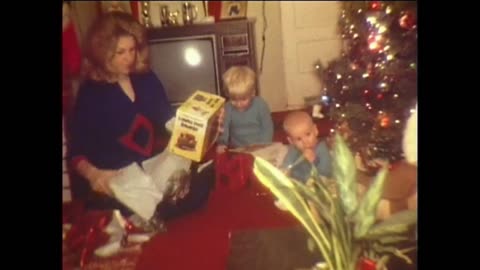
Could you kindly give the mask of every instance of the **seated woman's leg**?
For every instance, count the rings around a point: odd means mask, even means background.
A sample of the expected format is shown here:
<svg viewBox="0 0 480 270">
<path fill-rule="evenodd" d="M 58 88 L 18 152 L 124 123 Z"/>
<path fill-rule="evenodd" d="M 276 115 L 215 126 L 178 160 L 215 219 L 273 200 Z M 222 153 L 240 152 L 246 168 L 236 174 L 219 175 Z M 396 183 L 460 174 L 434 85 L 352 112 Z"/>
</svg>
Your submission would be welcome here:
<svg viewBox="0 0 480 270">
<path fill-rule="evenodd" d="M 86 179 L 83 178 L 76 173 L 72 170 L 70 170 L 71 179 L 72 193 L 74 200 L 80 201 L 84 203 L 85 209 L 90 210 L 114 210 L 118 209 L 123 216 L 129 216 L 133 214 L 133 212 L 119 201 L 112 197 L 98 193 L 92 190 Z"/>
<path fill-rule="evenodd" d="M 215 175 L 214 165 L 210 165 L 197 174 L 196 168 L 192 169 L 193 172 L 190 184 L 190 191 L 183 199 L 179 200 L 174 204 L 167 202 L 161 202 L 157 208 L 157 216 L 162 219 L 167 220 L 195 210 L 203 206 L 207 200 L 214 183 Z M 93 191 L 84 179 L 76 179 L 83 182 L 80 189 L 82 199 L 85 203 L 86 210 L 113 210 L 118 209 L 124 217 L 132 216 L 133 213 L 130 209 L 116 199 Z"/>
<path fill-rule="evenodd" d="M 128 217 L 132 215 L 133 213 L 130 209 L 116 199 L 115 198 L 92 191 L 89 195 L 86 201 L 85 208 L 91 210 L 119 210 L 124 217 Z"/>
<path fill-rule="evenodd" d="M 190 191 L 183 199 L 179 200 L 174 204 L 167 202 L 163 202 L 158 206 L 157 211 L 157 216 L 165 220 L 168 220 L 187 213 L 191 212 L 200 208 L 205 204 L 208 199 L 209 195 L 214 183 L 215 175 L 214 165 L 212 164 L 205 168 L 199 173 L 196 173 L 196 167 L 193 171 L 191 180 L 190 185 Z"/>
</svg>

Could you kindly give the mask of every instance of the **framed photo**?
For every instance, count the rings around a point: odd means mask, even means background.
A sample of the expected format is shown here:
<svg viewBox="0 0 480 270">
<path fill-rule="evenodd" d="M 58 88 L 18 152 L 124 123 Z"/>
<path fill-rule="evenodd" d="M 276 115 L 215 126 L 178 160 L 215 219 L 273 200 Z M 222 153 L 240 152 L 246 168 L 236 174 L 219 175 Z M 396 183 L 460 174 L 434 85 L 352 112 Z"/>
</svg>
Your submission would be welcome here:
<svg viewBox="0 0 480 270">
<path fill-rule="evenodd" d="M 221 8 L 220 19 L 222 20 L 235 19 L 246 18 L 247 12 L 247 1 L 221 1 Z"/>
</svg>

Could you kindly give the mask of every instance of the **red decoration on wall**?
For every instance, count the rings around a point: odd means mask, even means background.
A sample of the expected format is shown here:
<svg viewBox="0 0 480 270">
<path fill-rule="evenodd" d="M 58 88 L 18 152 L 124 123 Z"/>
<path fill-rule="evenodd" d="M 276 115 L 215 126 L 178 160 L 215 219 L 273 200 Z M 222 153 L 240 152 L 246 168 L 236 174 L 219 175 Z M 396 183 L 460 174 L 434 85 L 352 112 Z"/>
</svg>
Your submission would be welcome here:
<svg viewBox="0 0 480 270">
<path fill-rule="evenodd" d="M 81 59 L 81 52 L 75 28 L 70 16 L 70 8 L 69 4 L 64 4 L 64 16 L 63 20 L 64 26 L 62 34 L 62 94 L 63 114 L 67 113 L 70 109 L 73 102 L 73 88 L 72 81 L 73 77 L 80 73 Z"/>
<path fill-rule="evenodd" d="M 215 22 L 218 22 L 220 19 L 221 10 L 221 6 L 222 2 L 220 1 L 208 1 L 208 12 L 209 16 L 214 16 L 215 20 Z"/>
<path fill-rule="evenodd" d="M 139 6 L 141 2 L 139 1 L 130 1 L 131 11 L 132 11 L 132 15 L 136 20 L 140 22 L 140 18 L 139 13 L 140 8 Z"/>
</svg>

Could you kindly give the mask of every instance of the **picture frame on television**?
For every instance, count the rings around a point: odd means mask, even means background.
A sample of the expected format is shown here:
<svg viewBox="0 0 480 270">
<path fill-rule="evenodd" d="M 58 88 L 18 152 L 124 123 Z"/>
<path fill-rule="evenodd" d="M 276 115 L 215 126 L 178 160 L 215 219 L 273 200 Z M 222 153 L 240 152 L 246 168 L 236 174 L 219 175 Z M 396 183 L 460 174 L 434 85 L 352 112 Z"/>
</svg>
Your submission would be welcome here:
<svg viewBox="0 0 480 270">
<path fill-rule="evenodd" d="M 100 1 L 100 8 L 102 13 L 106 13 L 114 11 L 118 11 L 125 12 L 131 14 L 132 14 L 132 10 L 130 1 Z"/>
<path fill-rule="evenodd" d="M 221 5 L 220 20 L 239 19 L 241 19 L 246 18 L 247 14 L 247 2 L 249 1 L 221 1 Z"/>
</svg>

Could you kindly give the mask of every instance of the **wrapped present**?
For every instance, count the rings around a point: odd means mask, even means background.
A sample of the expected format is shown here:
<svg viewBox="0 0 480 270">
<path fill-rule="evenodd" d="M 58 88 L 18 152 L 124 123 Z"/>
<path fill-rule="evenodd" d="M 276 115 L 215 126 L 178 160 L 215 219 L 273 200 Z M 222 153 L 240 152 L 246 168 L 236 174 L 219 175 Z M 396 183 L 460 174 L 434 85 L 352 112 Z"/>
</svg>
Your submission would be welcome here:
<svg viewBox="0 0 480 270">
<path fill-rule="evenodd" d="M 84 212 L 76 218 L 74 223 L 71 224 L 71 228 L 67 232 L 63 241 L 64 246 L 63 253 L 64 261 L 67 260 L 70 264 L 83 266 L 89 259 L 95 247 L 100 245 L 108 240 L 108 235 L 102 233 L 103 229 L 108 223 L 110 218 L 108 212 L 102 211 L 93 211 L 91 212 Z"/>
<path fill-rule="evenodd" d="M 63 240 L 63 258 L 64 264 L 79 266 L 83 269 L 88 265 L 92 258 L 107 258 L 127 252 L 136 252 L 141 250 L 140 244 L 151 239 L 152 233 L 142 231 L 142 229 L 136 226 L 129 220 L 123 217 L 118 210 L 112 211 L 96 211 L 84 212 L 82 216 L 78 217 L 74 223 L 68 226 L 63 226 L 69 229 Z"/>
<path fill-rule="evenodd" d="M 235 191 L 240 189 L 246 186 L 253 175 L 253 156 L 249 154 L 243 153 L 236 153 L 227 151 L 227 152 L 217 155 L 215 159 L 216 177 L 216 190 L 226 190 Z"/>
</svg>

